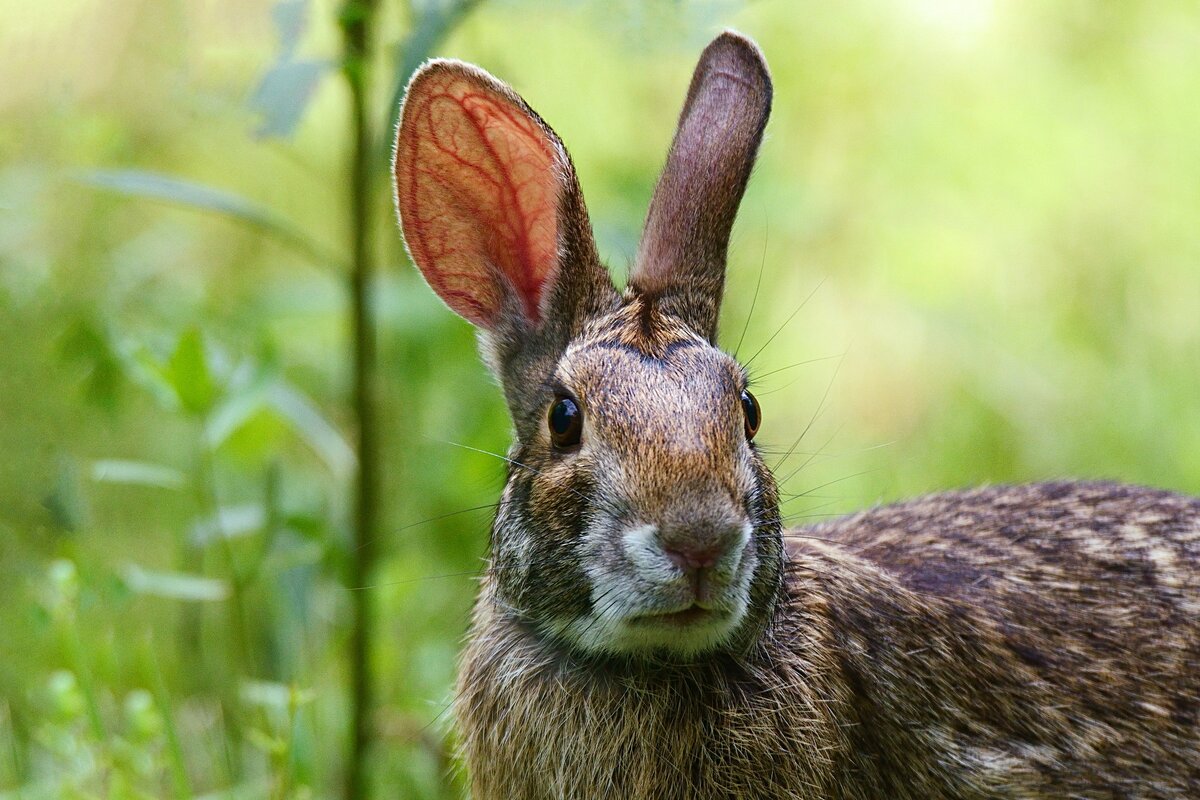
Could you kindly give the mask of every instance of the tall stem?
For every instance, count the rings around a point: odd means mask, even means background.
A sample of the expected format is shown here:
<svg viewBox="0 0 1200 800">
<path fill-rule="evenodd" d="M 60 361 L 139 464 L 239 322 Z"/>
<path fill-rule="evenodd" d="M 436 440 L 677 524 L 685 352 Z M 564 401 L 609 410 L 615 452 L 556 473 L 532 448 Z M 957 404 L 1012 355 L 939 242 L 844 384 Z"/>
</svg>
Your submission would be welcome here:
<svg viewBox="0 0 1200 800">
<path fill-rule="evenodd" d="M 375 11 L 375 0 L 345 0 L 341 15 L 344 44 L 343 71 L 349 85 L 351 100 L 352 150 L 350 156 L 350 226 L 352 262 L 351 283 L 354 386 L 353 404 L 358 430 L 358 469 L 356 485 L 354 532 L 348 579 L 351 587 L 367 586 L 373 568 L 379 478 L 376 433 L 375 394 L 375 335 L 370 292 L 374 269 L 370 245 L 373 164 L 368 109 L 371 27 Z M 352 615 L 349 654 L 351 677 L 350 741 L 344 791 L 345 800 L 363 800 L 366 796 L 366 756 L 371 738 L 371 716 L 373 693 L 369 663 L 372 628 L 371 592 L 352 591 Z"/>
<path fill-rule="evenodd" d="M 230 595 L 227 602 L 229 646 L 229 660 L 223 664 L 223 674 L 220 679 L 223 718 L 226 729 L 226 753 L 231 783 L 239 783 L 244 777 L 244 717 L 240 692 L 241 684 L 251 676 L 245 605 L 245 584 L 240 573 L 230 539 L 222 520 L 222 507 L 217 486 L 216 469 L 212 452 L 204 441 L 202 425 L 197 437 L 198 442 L 196 475 L 200 506 L 209 516 L 213 526 L 212 533 L 225 560 L 230 588 Z"/>
</svg>

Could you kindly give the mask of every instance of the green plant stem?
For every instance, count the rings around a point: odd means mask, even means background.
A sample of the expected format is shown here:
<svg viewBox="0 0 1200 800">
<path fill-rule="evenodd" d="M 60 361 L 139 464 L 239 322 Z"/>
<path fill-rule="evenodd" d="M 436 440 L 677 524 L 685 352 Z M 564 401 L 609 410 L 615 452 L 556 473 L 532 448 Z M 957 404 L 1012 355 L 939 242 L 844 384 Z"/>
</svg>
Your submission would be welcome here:
<svg viewBox="0 0 1200 800">
<path fill-rule="evenodd" d="M 87 649 L 83 643 L 76 616 L 77 608 L 72 604 L 64 618 L 60 618 L 59 623 L 62 639 L 67 655 L 69 665 L 74 674 L 84 698 L 86 715 L 90 732 L 100 747 L 106 747 L 108 740 L 100 712 L 95 683 L 90 666 L 85 655 Z"/>
<path fill-rule="evenodd" d="M 11 772 L 11 782 L 16 800 L 20 800 L 21 795 L 20 788 L 24 775 L 22 752 L 22 743 L 19 739 L 20 735 L 12 706 L 6 701 L 1 701 L 0 706 L 4 712 L 1 718 L 4 724 L 4 732 L 7 745 L 7 755 Z M 6 785 L 0 784 L 0 788 L 7 789 Z"/>
<path fill-rule="evenodd" d="M 229 671 L 232 675 L 222 682 L 222 702 L 229 741 L 227 745 L 230 775 L 234 783 L 239 782 L 244 774 L 243 747 L 244 735 L 240 691 L 240 683 L 247 674 L 249 669 L 244 592 L 245 588 L 228 533 L 222 524 L 221 505 L 216 482 L 216 469 L 211 451 L 205 443 L 201 432 L 198 456 L 198 475 L 202 502 L 211 516 L 221 551 L 225 560 L 231 594 L 227 601 L 230 648 Z"/>
<path fill-rule="evenodd" d="M 156 705 L 163 720 L 175 799 L 186 800 L 192 796 L 183 750 L 176 725 L 167 687 L 151 638 L 148 634 L 144 641 L 143 648 L 144 669 L 149 673 Z"/>
<path fill-rule="evenodd" d="M 368 108 L 368 86 L 372 21 L 375 13 L 375 0 L 345 0 L 341 14 L 344 43 L 343 71 L 350 89 L 352 134 L 349 189 L 352 316 L 353 409 L 357 424 L 358 468 L 356 485 L 354 534 L 348 574 L 349 585 L 357 588 L 368 585 L 374 564 L 378 489 L 378 462 L 375 402 L 375 335 L 371 298 L 371 285 L 374 272 L 370 244 L 373 160 Z M 366 755 L 370 744 L 373 691 L 369 661 L 373 623 L 370 591 L 351 591 L 352 611 L 349 653 L 351 676 L 350 740 L 343 795 L 348 800 L 366 798 Z"/>
</svg>

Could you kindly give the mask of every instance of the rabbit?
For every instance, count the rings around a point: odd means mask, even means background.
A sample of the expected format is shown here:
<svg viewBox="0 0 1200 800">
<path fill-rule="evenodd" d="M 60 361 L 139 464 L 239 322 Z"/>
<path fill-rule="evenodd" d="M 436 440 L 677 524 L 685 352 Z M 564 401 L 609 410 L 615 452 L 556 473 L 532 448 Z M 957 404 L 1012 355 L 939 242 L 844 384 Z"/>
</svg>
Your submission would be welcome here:
<svg viewBox="0 0 1200 800">
<path fill-rule="evenodd" d="M 763 415 L 742 367 L 715 343 L 730 231 L 758 150 L 772 103 L 772 82 L 755 43 L 727 30 L 709 44 L 698 61 L 625 290 L 617 291 L 597 252 L 574 167 L 559 137 L 512 89 L 477 67 L 453 60 L 429 60 L 412 77 L 402 104 L 393 161 L 397 214 L 411 259 L 446 305 L 479 328 L 482 355 L 502 387 L 515 435 L 455 691 L 456 732 L 472 795 L 478 800 L 796 798 L 855 800 L 960 798 L 1200 798 L 1200 499 L 1113 483 L 1052 483 L 943 493 L 795 530 L 783 530 L 776 484 L 754 441 Z"/>
</svg>

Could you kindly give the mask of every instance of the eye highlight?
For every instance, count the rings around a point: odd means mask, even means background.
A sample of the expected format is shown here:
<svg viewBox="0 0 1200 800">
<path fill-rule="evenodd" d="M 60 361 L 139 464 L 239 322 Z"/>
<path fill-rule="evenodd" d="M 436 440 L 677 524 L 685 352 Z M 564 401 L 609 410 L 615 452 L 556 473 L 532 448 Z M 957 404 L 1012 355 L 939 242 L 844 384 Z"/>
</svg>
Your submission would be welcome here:
<svg viewBox="0 0 1200 800">
<path fill-rule="evenodd" d="M 741 394 L 741 402 L 744 414 L 745 431 L 747 439 L 753 439 L 759 428 L 761 423 L 761 410 L 757 400 L 749 391 L 743 390 Z"/>
<path fill-rule="evenodd" d="M 579 444 L 582 431 L 583 417 L 582 411 L 575 400 L 569 397 L 559 396 L 551 406 L 548 415 L 548 426 L 552 442 L 557 448 L 570 448 Z"/>
</svg>

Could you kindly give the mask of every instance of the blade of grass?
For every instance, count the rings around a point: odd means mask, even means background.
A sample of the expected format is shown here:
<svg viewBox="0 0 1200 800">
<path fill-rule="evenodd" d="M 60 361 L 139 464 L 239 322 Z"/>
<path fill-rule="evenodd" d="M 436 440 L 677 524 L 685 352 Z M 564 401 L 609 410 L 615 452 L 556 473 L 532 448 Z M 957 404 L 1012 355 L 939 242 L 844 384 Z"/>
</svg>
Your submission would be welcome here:
<svg viewBox="0 0 1200 800">
<path fill-rule="evenodd" d="M 193 797 L 187 773 L 184 754 L 171 706 L 169 692 L 149 634 L 143 642 L 143 654 L 144 668 L 149 674 L 156 705 L 164 722 L 164 730 L 166 735 L 170 769 L 175 799 L 184 800 Z"/>
<path fill-rule="evenodd" d="M 231 192 L 156 172 L 130 169 L 126 170 L 97 170 L 77 175 L 79 182 L 128 196 L 164 201 L 229 217 L 271 235 L 283 243 L 318 264 L 345 268 L 345 261 L 341 256 L 299 229 L 295 224 L 269 209 Z"/>
</svg>

